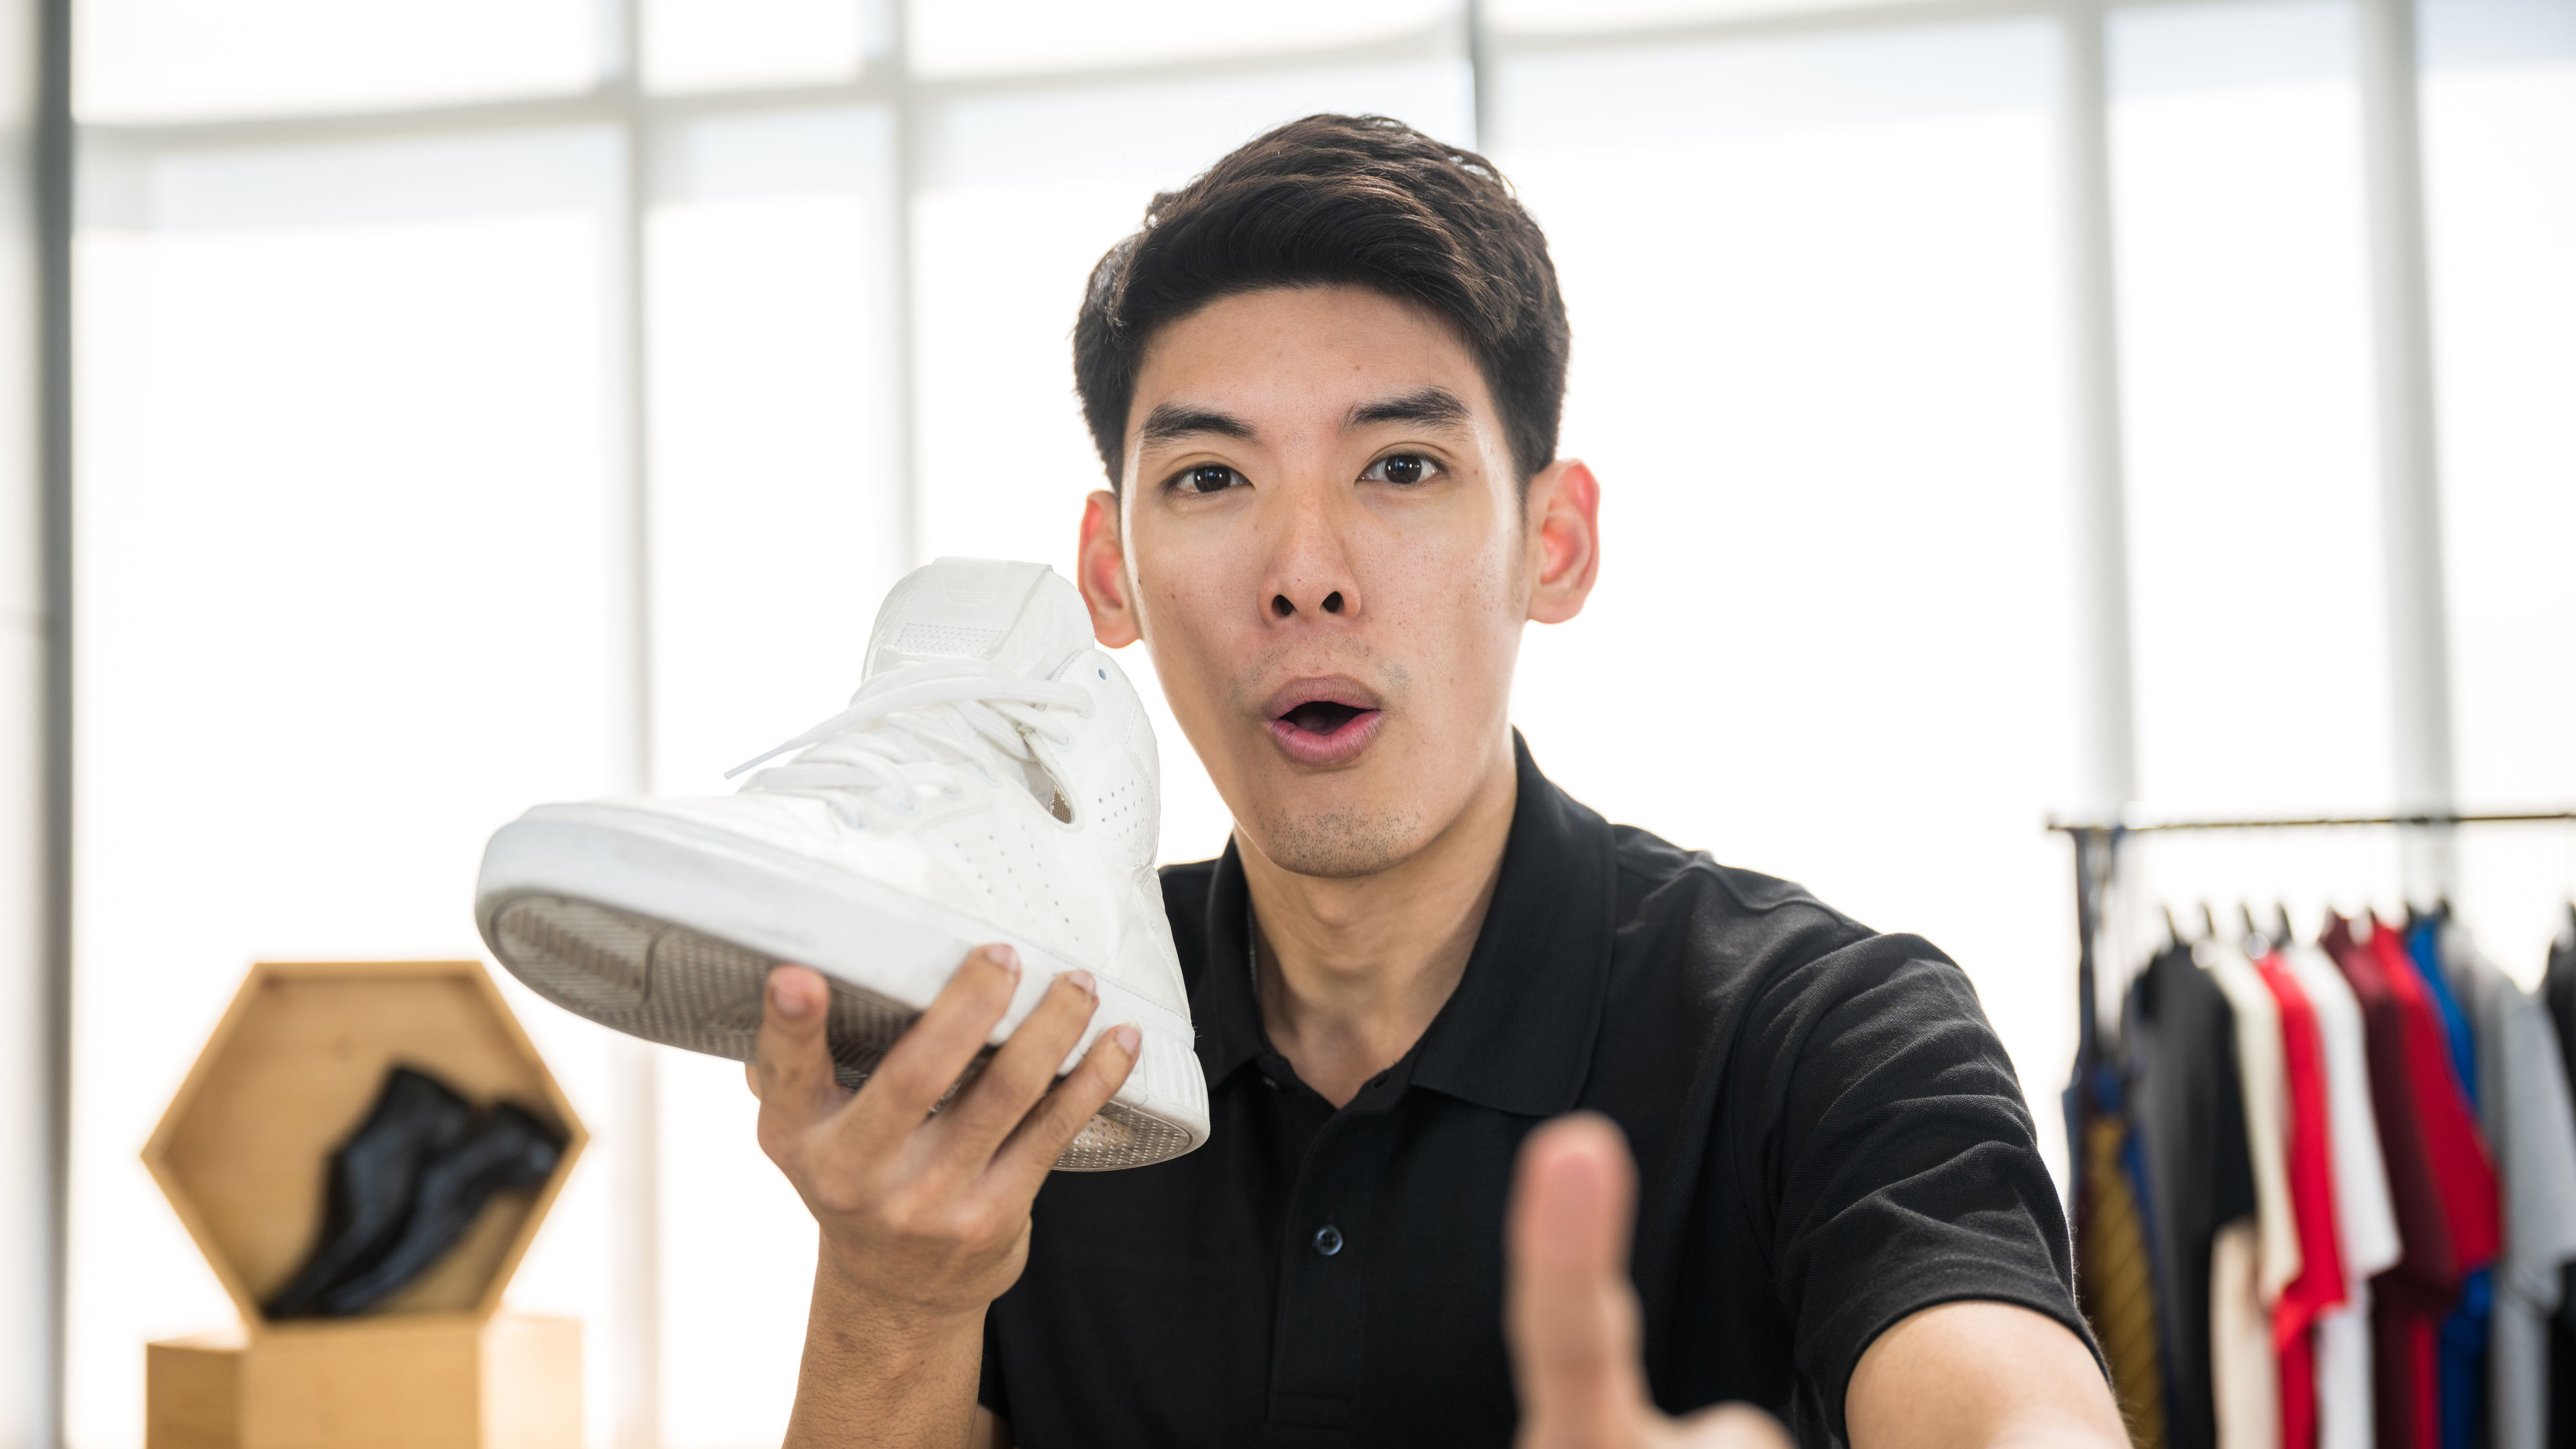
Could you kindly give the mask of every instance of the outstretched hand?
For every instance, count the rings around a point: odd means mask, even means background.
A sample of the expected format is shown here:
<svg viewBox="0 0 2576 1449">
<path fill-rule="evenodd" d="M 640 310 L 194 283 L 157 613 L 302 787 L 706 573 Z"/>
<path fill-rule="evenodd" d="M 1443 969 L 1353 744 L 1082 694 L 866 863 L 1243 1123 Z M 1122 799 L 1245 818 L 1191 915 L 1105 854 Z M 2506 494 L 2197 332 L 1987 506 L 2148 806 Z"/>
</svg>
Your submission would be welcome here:
<svg viewBox="0 0 2576 1449">
<path fill-rule="evenodd" d="M 1508 1213 L 1506 1329 L 1521 1408 L 1518 1449 L 1790 1449 L 1779 1422 L 1760 1409 L 1744 1404 L 1718 1405 L 1677 1421 L 1658 1412 L 1648 1396 L 1643 1372 L 1639 1306 L 1626 1269 L 1635 1190 L 1634 1166 L 1619 1132 L 1607 1120 L 1589 1113 L 1565 1117 L 1536 1129 L 1521 1149 Z"/>
</svg>

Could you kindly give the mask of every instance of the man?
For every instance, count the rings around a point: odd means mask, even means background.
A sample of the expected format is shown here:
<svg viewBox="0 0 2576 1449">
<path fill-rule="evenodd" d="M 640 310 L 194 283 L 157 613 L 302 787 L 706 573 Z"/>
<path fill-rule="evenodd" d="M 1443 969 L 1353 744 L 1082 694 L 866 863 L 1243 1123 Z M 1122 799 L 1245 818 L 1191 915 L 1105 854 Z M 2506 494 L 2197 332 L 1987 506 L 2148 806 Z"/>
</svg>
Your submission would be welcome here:
<svg viewBox="0 0 2576 1449">
<path fill-rule="evenodd" d="M 1384 119 L 1315 116 L 1260 137 L 1151 210 L 1096 270 L 1075 330 L 1076 381 L 1112 485 L 1087 501 L 1077 579 L 1103 646 L 1145 642 L 1180 724 L 1236 818 L 1225 856 L 1163 875 L 1209 1088 L 1212 1139 L 1192 1155 L 1122 1173 L 1045 1172 L 1132 1065 L 1133 1037 L 1109 1032 L 1059 1080 L 1093 1000 L 1068 976 L 944 1110 L 925 1115 L 975 1059 L 1017 979 L 1007 948 L 978 951 L 855 1096 L 833 1085 L 818 976 L 787 966 L 772 975 L 755 1067 L 762 1140 L 823 1228 L 792 1445 L 1520 1443 L 1531 1446 L 1775 1443 L 1781 1414 L 1802 1442 L 1874 1449 L 2040 1442 L 2110 1447 L 2126 1437 L 2072 1301 L 2066 1229 L 2010 1067 L 1958 969 L 1922 940 L 1876 935 L 1785 883 L 1729 869 L 1598 817 L 1550 786 L 1508 723 L 1521 628 L 1575 617 L 1599 574 L 1598 481 L 1554 450 L 1569 336 L 1543 238 L 1490 165 Z"/>
</svg>

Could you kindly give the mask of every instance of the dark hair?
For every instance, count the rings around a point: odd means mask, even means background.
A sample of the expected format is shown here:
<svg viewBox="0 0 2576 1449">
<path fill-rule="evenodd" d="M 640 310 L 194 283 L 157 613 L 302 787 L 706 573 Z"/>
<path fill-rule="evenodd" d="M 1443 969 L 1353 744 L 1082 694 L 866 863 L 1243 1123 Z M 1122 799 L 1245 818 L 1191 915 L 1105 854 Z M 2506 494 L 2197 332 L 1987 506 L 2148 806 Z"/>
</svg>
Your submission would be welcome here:
<svg viewBox="0 0 2576 1449">
<path fill-rule="evenodd" d="M 1156 329 L 1220 298 L 1269 287 L 1352 283 L 1425 307 L 1457 327 L 1496 402 L 1523 483 L 1554 460 L 1571 335 L 1544 236 L 1492 164 L 1386 117 L 1319 114 L 1283 125 L 1239 148 L 1179 190 L 1154 196 L 1140 230 L 1111 247 L 1091 273 L 1073 335 L 1076 388 L 1113 489 L 1121 484 L 1124 436 L 1141 357 Z"/>
</svg>

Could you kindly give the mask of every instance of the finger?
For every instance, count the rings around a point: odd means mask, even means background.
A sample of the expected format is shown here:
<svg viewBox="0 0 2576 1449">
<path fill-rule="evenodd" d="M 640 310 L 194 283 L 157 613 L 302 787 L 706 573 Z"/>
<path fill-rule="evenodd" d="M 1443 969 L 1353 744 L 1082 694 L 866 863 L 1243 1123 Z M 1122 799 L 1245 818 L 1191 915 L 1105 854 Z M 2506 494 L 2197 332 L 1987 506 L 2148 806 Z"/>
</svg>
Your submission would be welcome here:
<svg viewBox="0 0 2576 1449">
<path fill-rule="evenodd" d="M 1005 1139 L 1053 1084 L 1058 1069 L 1078 1042 L 1098 1003 L 1096 983 L 1088 972 L 1074 971 L 1056 977 L 1038 1004 L 959 1097 L 941 1115 L 933 1127 L 941 1155 L 979 1174 Z"/>
<path fill-rule="evenodd" d="M 841 1149 L 868 1160 L 890 1155 L 900 1148 L 972 1063 L 1007 1009 L 1021 973 L 1017 953 L 1008 945 L 987 945 L 969 954 L 922 1015 L 900 1036 L 868 1078 L 837 1130 L 846 1140 Z"/>
<path fill-rule="evenodd" d="M 1576 1114 L 1544 1125 L 1531 1134 L 1520 1154 L 1507 1224 L 1506 1328 L 1525 1422 L 1540 1433 L 1524 1436 L 1523 1443 L 1586 1442 L 1611 1434 L 1643 1410 L 1637 1303 L 1625 1272 L 1634 1190 L 1633 1166 L 1617 1129 L 1598 1115 Z"/>
<path fill-rule="evenodd" d="M 825 1035 L 829 991 L 821 975 L 803 966 L 781 965 L 772 970 L 763 989 L 763 1021 L 756 1038 L 754 1057 L 745 1070 L 760 1104 L 758 1132 L 761 1144 L 776 1160 L 791 1140 L 839 1104 L 845 1094 L 837 1085 Z"/>
<path fill-rule="evenodd" d="M 1071 1142 L 1111 1098 L 1132 1072 L 1141 1050 L 1141 1032 L 1133 1024 L 1123 1024 L 1103 1032 L 1073 1070 L 1055 1084 L 1017 1126 L 996 1153 L 987 1177 L 1004 1191 L 1031 1196 Z"/>
</svg>

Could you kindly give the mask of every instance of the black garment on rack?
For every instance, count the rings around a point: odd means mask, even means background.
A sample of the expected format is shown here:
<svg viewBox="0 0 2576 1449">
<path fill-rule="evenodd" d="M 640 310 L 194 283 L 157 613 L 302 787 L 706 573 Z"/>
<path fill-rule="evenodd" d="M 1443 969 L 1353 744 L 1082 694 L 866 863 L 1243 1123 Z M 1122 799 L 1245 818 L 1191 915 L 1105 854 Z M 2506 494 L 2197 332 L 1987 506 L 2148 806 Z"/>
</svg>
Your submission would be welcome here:
<svg viewBox="0 0 2576 1449">
<path fill-rule="evenodd" d="M 2168 1394 L 2166 1428 L 2170 1449 L 2214 1449 L 2216 1438 L 2211 1376 L 2210 1283 L 2212 1240 L 2219 1227 L 2254 1210 L 2255 1198 L 2238 1071 L 2232 1010 L 2217 984 L 2193 961 L 2189 946 L 2176 945 L 2155 957 L 2132 985 L 2125 1004 L 2122 1054 L 2131 1086 L 2130 1104 L 2145 1154 Z"/>
<path fill-rule="evenodd" d="M 2562 1303 L 2551 1328 L 2551 1368 L 2549 1386 L 2548 1449 L 2576 1449 L 2576 1265 L 2563 1266 Z M 2541 994 L 2557 1033 L 2570 1082 L 2576 1080 L 2576 932 L 2568 939 L 2552 946 Z"/>
</svg>

